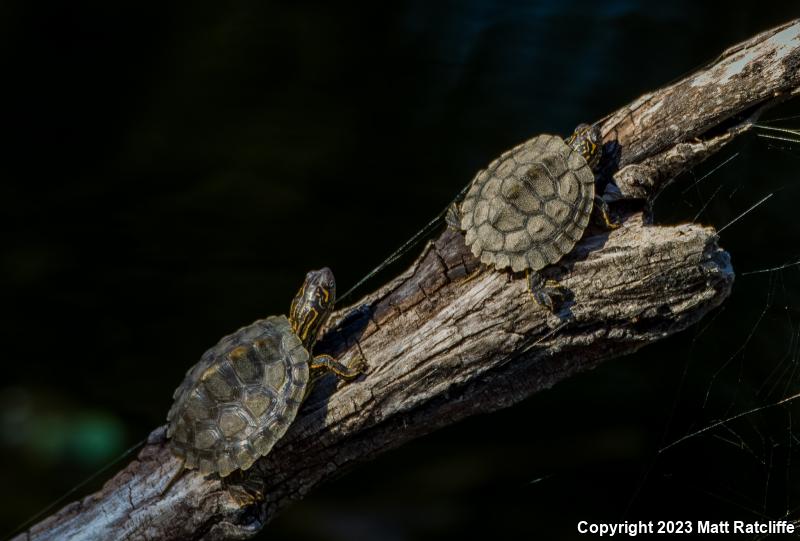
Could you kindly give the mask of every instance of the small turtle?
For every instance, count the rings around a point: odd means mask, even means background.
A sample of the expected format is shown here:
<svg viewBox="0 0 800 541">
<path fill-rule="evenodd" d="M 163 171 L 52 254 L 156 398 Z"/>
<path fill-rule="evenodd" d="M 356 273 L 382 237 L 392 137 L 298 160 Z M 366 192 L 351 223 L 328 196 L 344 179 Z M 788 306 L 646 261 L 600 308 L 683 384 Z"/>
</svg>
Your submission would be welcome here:
<svg viewBox="0 0 800 541">
<path fill-rule="evenodd" d="M 472 252 L 483 263 L 501 270 L 509 268 L 514 272 L 527 271 L 528 287 L 536 302 L 555 310 L 554 300 L 563 297 L 559 286 L 553 281 L 545 281 L 537 271 L 556 262 L 573 249 L 588 225 L 593 208 L 598 212 L 603 223 L 611 229 L 617 226 L 609 221 L 606 202 L 595 195 L 595 177 L 593 171 L 599 163 L 602 151 L 600 131 L 596 126 L 581 124 L 566 141 L 555 135 L 540 135 L 506 152 L 475 176 L 463 198 L 454 202 L 448 211 L 447 220 L 451 227 L 465 232 L 465 240 Z"/>
<path fill-rule="evenodd" d="M 308 273 L 302 286 L 292 301 L 289 316 L 271 316 L 257 321 L 221 339 L 219 343 L 204 353 L 199 362 L 188 371 L 183 382 L 174 393 L 174 402 L 167 416 L 168 424 L 167 434 L 173 452 L 184 460 L 185 469 L 198 468 L 203 475 L 216 472 L 223 478 L 237 469 L 247 470 L 258 458 L 266 455 L 288 429 L 315 380 L 328 371 L 348 380 L 357 377 L 362 371 L 361 366 L 349 368 L 327 355 L 313 356 L 311 352 L 321 329 L 333 309 L 335 298 L 335 281 L 331 270 L 325 268 Z"/>
</svg>

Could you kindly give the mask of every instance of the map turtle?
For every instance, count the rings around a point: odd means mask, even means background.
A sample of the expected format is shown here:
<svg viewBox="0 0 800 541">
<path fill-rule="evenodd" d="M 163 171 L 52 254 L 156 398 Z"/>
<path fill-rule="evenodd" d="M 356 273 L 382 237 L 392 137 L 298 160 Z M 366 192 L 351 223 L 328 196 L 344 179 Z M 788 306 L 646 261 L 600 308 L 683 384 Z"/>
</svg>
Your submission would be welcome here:
<svg viewBox="0 0 800 541">
<path fill-rule="evenodd" d="M 183 460 L 185 469 L 198 469 L 202 474 L 217 473 L 223 478 L 238 469 L 246 470 L 260 457 L 267 455 L 291 424 L 315 380 L 327 371 L 349 381 L 362 373 L 362 366 L 347 367 L 328 355 L 313 355 L 312 351 L 320 330 L 332 312 L 335 300 L 335 281 L 331 270 L 324 268 L 308 273 L 302 286 L 292 301 L 288 316 L 271 316 L 254 322 L 225 337 L 203 354 L 199 362 L 190 369 L 174 394 L 174 402 L 167 416 L 168 424 L 167 433 L 172 451 Z"/>
<path fill-rule="evenodd" d="M 535 300 L 553 310 L 563 294 L 557 283 L 551 280 L 545 281 L 538 271 L 557 262 L 572 250 L 585 231 L 594 210 L 608 228 L 617 227 L 610 221 L 606 203 L 595 194 L 595 170 L 601 158 L 602 146 L 600 131 L 596 126 L 581 124 L 566 141 L 555 135 L 540 135 L 504 153 L 476 175 L 463 196 L 452 204 L 447 215 L 448 224 L 464 233 L 466 242 L 472 252 L 482 263 L 500 270 L 509 269 L 513 272 L 526 272 L 529 289 Z"/>
</svg>

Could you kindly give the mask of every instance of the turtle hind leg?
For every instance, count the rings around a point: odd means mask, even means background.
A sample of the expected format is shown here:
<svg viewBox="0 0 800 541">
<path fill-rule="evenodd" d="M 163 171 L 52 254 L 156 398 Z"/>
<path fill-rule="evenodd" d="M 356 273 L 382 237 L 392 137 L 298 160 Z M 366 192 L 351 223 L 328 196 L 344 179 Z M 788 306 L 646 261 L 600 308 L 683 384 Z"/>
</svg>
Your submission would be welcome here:
<svg viewBox="0 0 800 541">
<path fill-rule="evenodd" d="M 457 194 L 445 211 L 445 221 L 448 227 L 456 231 L 462 231 L 461 224 L 461 219 L 462 215 L 460 207 L 465 198 L 467 192 L 473 183 L 469 183 Z"/>
<path fill-rule="evenodd" d="M 458 201 L 453 201 L 448 207 L 445 214 L 445 221 L 448 227 L 456 231 L 461 231 L 461 215 L 459 209 Z"/>
<path fill-rule="evenodd" d="M 223 485 L 230 495 L 241 509 L 263 501 L 266 490 L 266 482 L 262 476 L 258 473 L 253 476 L 250 472 L 258 469 L 258 461 L 252 469 L 247 472 L 241 470 L 237 470 L 227 477 L 223 479 Z"/>
<path fill-rule="evenodd" d="M 551 312 L 555 312 L 565 300 L 566 295 L 563 287 L 553 280 L 545 280 L 543 276 L 538 272 L 532 271 L 528 271 L 526 275 L 528 290 L 537 304 L 547 307 Z"/>
<path fill-rule="evenodd" d="M 610 211 L 607 202 L 599 196 L 595 194 L 592 215 L 592 219 L 594 223 L 609 230 L 613 230 L 619 228 L 621 224 L 612 220 L 609 213 Z"/>
</svg>

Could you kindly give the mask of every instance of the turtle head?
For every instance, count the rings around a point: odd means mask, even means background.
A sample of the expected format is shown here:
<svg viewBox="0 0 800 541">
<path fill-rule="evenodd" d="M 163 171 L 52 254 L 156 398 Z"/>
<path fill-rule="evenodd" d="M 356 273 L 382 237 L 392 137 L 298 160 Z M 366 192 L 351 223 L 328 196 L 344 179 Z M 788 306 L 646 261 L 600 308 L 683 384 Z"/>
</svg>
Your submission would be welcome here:
<svg viewBox="0 0 800 541">
<path fill-rule="evenodd" d="M 292 301 L 289 314 L 289 320 L 294 331 L 301 340 L 304 346 L 310 351 L 317 339 L 319 331 L 326 321 L 331 313 L 335 302 L 336 286 L 332 271 L 328 267 L 308 272 L 302 285 Z"/>
<path fill-rule="evenodd" d="M 595 170 L 600 160 L 602 153 L 602 138 L 599 127 L 595 125 L 581 124 L 576 127 L 574 132 L 565 142 L 582 155 L 586 160 L 592 170 Z"/>
</svg>

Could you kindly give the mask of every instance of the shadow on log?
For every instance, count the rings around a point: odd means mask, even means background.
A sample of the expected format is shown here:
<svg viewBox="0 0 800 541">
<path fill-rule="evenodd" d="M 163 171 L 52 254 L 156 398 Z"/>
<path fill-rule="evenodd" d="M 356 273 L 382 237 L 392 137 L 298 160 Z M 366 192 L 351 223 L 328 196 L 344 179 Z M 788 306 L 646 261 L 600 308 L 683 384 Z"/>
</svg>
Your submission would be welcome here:
<svg viewBox="0 0 800 541">
<path fill-rule="evenodd" d="M 730 292 L 734 277 L 728 255 L 718 245 L 714 229 L 693 224 L 665 227 L 649 224 L 648 206 L 669 181 L 714 153 L 751 125 L 765 109 L 800 92 L 800 21 L 792 21 L 727 50 L 717 60 L 678 82 L 645 95 L 599 122 L 607 149 L 613 150 L 601 173 L 608 184 L 604 196 L 624 226 L 612 232 L 589 231 L 571 253 L 546 271 L 570 290 L 573 299 L 556 315 L 533 303 L 522 279 L 483 268 L 470 254 L 460 234 L 445 229 L 404 273 L 354 305 L 336 312 L 317 351 L 333 352 L 346 362 L 362 354 L 369 366 L 367 375 L 336 390 L 334 380 L 325 380 L 308 399 L 291 429 L 272 452 L 248 471 L 222 479 L 188 471 L 165 491 L 180 463 L 166 448 L 163 426 L 152 433 L 141 454 L 96 493 L 68 505 L 15 539 L 243 539 L 253 536 L 283 508 L 353 464 L 470 415 L 505 408 L 572 375 L 687 328 L 723 302 Z"/>
</svg>

